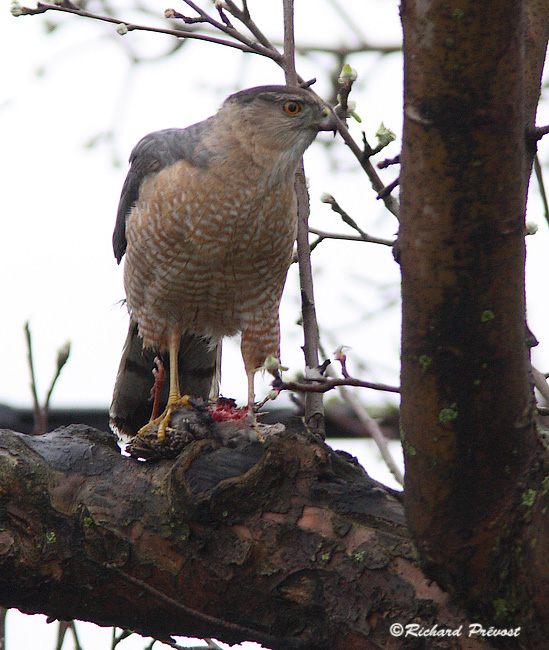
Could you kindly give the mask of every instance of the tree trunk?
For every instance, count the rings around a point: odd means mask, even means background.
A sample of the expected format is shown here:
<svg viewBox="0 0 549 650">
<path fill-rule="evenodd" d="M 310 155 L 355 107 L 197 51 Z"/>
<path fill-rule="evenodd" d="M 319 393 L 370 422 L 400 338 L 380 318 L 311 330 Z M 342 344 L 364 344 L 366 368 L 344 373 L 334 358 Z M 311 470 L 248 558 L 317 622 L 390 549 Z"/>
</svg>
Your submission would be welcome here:
<svg viewBox="0 0 549 650">
<path fill-rule="evenodd" d="M 463 1 L 452 4 L 438 0 L 404 0 L 402 8 L 405 66 L 405 118 L 401 182 L 401 225 L 399 247 L 403 281 L 402 386 L 402 419 L 406 468 L 405 492 L 406 516 L 427 573 L 458 599 L 474 618 L 501 627 L 522 626 L 520 640 L 509 641 L 509 647 L 549 648 L 549 529 L 546 511 L 549 491 L 547 452 L 538 435 L 526 340 L 524 280 L 524 217 L 529 172 L 534 151 L 531 135 L 547 38 L 548 18 L 540 19 L 533 37 L 520 0 Z M 527 15 L 535 17 L 536 8 L 549 14 L 547 1 L 530 3 Z"/>
<path fill-rule="evenodd" d="M 431 639 L 429 648 L 491 648 L 481 637 L 468 638 L 467 623 L 436 584 L 429 584 L 417 567 L 399 499 L 369 478 L 348 454 L 337 453 L 299 427 L 268 436 L 265 442 L 245 442 L 232 449 L 206 440 L 192 441 L 176 459 L 144 463 L 121 455 L 112 435 L 75 425 L 40 437 L 0 431 L 0 604 L 30 613 L 41 612 L 58 619 L 79 619 L 130 629 L 165 640 L 170 635 L 212 636 L 233 644 L 250 638 L 272 648 L 351 650 L 417 648 L 417 636 L 392 636 L 388 628 L 394 623 L 463 630 L 460 636 Z"/>
</svg>

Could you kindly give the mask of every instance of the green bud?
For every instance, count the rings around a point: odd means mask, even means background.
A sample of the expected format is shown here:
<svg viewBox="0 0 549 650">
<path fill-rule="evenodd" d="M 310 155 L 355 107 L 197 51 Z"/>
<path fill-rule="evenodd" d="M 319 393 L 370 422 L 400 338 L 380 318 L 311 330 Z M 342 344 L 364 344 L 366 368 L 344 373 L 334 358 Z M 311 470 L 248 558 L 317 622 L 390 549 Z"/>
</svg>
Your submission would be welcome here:
<svg viewBox="0 0 549 650">
<path fill-rule="evenodd" d="M 10 12 L 11 12 L 12 16 L 17 17 L 22 15 L 23 13 L 23 9 L 19 2 L 16 0 L 12 0 Z"/>
<path fill-rule="evenodd" d="M 538 230 L 538 226 L 537 223 L 533 222 L 526 222 L 526 235 L 532 235 L 536 234 Z"/>
<path fill-rule="evenodd" d="M 358 75 L 356 70 L 352 68 L 349 64 L 345 64 L 342 69 L 338 80 L 340 84 L 347 84 L 352 83 L 357 80 Z"/>
<path fill-rule="evenodd" d="M 396 139 L 396 135 L 391 130 L 386 127 L 382 121 L 376 133 L 376 136 L 378 140 L 379 145 L 383 147 L 387 146 L 389 144 Z"/>
<path fill-rule="evenodd" d="M 334 197 L 328 193 L 322 193 L 320 199 L 321 202 L 328 204 L 333 204 L 335 201 Z"/>
<path fill-rule="evenodd" d="M 71 345 L 71 341 L 67 341 L 58 351 L 57 361 L 57 365 L 58 371 L 62 369 L 66 363 L 70 355 Z"/>
</svg>

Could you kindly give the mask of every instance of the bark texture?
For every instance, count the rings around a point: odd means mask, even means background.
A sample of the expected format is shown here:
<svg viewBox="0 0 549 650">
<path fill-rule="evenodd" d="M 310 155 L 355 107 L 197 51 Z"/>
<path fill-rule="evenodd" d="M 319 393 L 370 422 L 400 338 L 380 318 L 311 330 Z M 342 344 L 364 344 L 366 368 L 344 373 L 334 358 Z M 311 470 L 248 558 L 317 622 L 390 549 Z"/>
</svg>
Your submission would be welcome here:
<svg viewBox="0 0 549 650">
<path fill-rule="evenodd" d="M 349 455 L 334 452 L 315 437 L 299 428 L 269 436 L 265 442 L 244 442 L 231 449 L 207 440 L 192 441 L 176 459 L 144 463 L 121 455 L 113 436 L 84 427 L 73 426 L 38 437 L 6 431 L 0 432 L 0 604 L 30 613 L 43 612 L 54 618 L 90 620 L 101 625 L 115 625 L 164 639 L 171 635 L 212 636 L 233 644 L 249 638 L 272 648 L 352 650 L 418 648 L 419 638 L 391 636 L 388 628 L 393 622 L 456 628 L 467 623 L 436 584 L 429 584 L 418 569 L 398 499 L 370 479 Z M 429 648 L 490 648 L 482 639 L 469 639 L 465 631 L 460 637 L 429 639 Z"/>
<path fill-rule="evenodd" d="M 547 16 L 529 27 L 548 2 L 525 3 L 514 0 L 444 2 L 440 0 L 404 0 L 402 8 L 405 66 L 405 120 L 401 182 L 402 211 L 399 245 L 403 281 L 402 388 L 402 419 L 406 465 L 405 499 L 407 520 L 419 549 L 423 567 L 474 616 L 502 627 L 522 625 L 520 640 L 498 642 L 504 647 L 549 648 L 549 575 L 547 557 L 549 549 L 547 448 L 538 436 L 526 341 L 524 279 L 524 217 L 529 172 L 533 153 L 527 128 L 533 125 L 547 38 Z"/>
</svg>

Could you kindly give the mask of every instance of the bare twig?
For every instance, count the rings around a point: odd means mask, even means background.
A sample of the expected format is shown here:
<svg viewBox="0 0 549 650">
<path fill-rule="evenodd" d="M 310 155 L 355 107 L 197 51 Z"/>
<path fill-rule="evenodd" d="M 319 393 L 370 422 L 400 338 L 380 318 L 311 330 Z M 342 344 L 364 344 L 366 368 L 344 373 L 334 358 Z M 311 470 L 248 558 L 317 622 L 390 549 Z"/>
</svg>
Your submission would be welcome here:
<svg viewBox="0 0 549 650">
<path fill-rule="evenodd" d="M 191 0 L 182 0 L 199 15 L 199 18 L 189 18 L 170 9 L 171 14 L 183 19 L 188 25 L 197 22 L 203 22 L 209 24 L 216 29 L 239 41 L 251 51 L 276 60 L 279 64 L 283 64 L 283 57 L 277 50 L 270 45 L 266 46 L 260 43 L 251 40 L 235 28 L 226 17 L 223 19 L 224 14 L 221 8 L 220 12 L 222 19 L 222 23 L 216 20 Z"/>
<path fill-rule="evenodd" d="M 302 314 L 304 337 L 304 344 L 303 348 L 306 367 L 313 369 L 319 366 L 319 338 L 314 297 L 313 282 L 308 235 L 309 200 L 305 177 L 303 162 L 297 175 L 295 185 L 298 209 L 297 251 L 302 303 Z M 284 68 L 287 85 L 296 85 L 301 81 L 295 70 L 294 49 L 293 0 L 283 0 L 284 20 Z M 322 395 L 317 393 L 305 396 L 305 420 L 312 429 L 324 433 L 324 423 Z"/>
<path fill-rule="evenodd" d="M 352 137 L 347 127 L 341 119 L 336 116 L 338 124 L 338 131 L 353 154 L 357 159 L 369 178 L 373 189 L 378 193 L 385 189 L 385 186 L 378 175 L 368 157 L 365 157 L 363 151 Z M 398 201 L 390 195 L 383 197 L 383 201 L 388 210 L 398 219 L 400 210 Z"/>
<path fill-rule="evenodd" d="M 234 29 L 234 27 L 227 16 L 222 5 L 218 4 L 216 4 L 216 8 L 220 16 L 220 17 L 225 24 L 226 25 L 231 28 Z"/>
<path fill-rule="evenodd" d="M 532 375 L 534 382 L 535 387 L 544 398 L 549 405 L 549 385 L 545 375 L 538 370 L 531 364 L 531 369 Z"/>
<path fill-rule="evenodd" d="M 321 242 L 322 243 L 325 239 L 328 239 L 328 237 L 319 236 L 314 242 L 310 243 L 310 247 L 309 250 L 311 254 Z M 292 260 L 292 263 L 297 262 L 297 258 L 296 258 Z M 311 230 L 309 227 L 309 232 L 311 232 Z"/>
<path fill-rule="evenodd" d="M 359 235 L 350 235 L 339 233 L 332 233 L 309 227 L 309 233 L 317 235 L 318 239 L 311 246 L 311 251 L 322 241 L 325 239 L 332 239 L 346 241 L 350 241 L 365 242 L 379 244 L 390 247 L 394 247 L 394 242 L 395 241 L 371 236 L 366 233 Z"/>
<path fill-rule="evenodd" d="M 380 243 L 385 245 L 394 246 L 394 241 L 373 238 L 363 231 L 354 220 L 339 204 L 333 196 L 325 193 L 321 196 L 321 201 L 329 205 L 333 211 L 340 215 L 342 220 L 348 225 L 359 233 L 359 240 L 375 243 Z M 315 232 L 311 230 L 309 230 L 315 234 L 321 234 Z"/>
<path fill-rule="evenodd" d="M 537 152 L 534 158 L 534 169 L 539 188 L 541 198 L 544 209 L 544 216 L 549 224 L 549 205 L 544 182 L 542 169 Z"/>
<path fill-rule="evenodd" d="M 222 650 L 221 646 L 220 646 L 211 639 L 207 638 L 203 639 L 207 645 L 191 646 L 183 646 L 172 641 L 168 640 L 163 640 L 161 641 L 156 639 L 152 642 L 154 643 L 157 641 L 161 642 L 176 650 Z"/>
<path fill-rule="evenodd" d="M 56 372 L 49 387 L 43 407 L 40 404 L 37 391 L 33 355 L 32 339 L 29 322 L 27 321 L 24 326 L 25 335 L 27 347 L 28 360 L 31 382 L 30 386 L 33 401 L 34 419 L 33 433 L 37 435 L 45 433 L 47 429 L 50 399 L 57 381 L 70 355 L 70 342 L 66 342 L 58 351 Z"/>
<path fill-rule="evenodd" d="M 284 38 L 284 67 L 286 82 L 289 85 L 298 85 L 298 76 L 295 67 L 295 48 L 294 25 L 294 0 L 283 0 L 283 16 Z"/>
<path fill-rule="evenodd" d="M 203 622 L 215 627 L 250 637 L 262 644 L 269 646 L 273 645 L 286 647 L 291 650 L 293 649 L 300 650 L 309 646 L 299 639 L 276 637 L 272 635 L 215 617 L 195 610 L 174 599 L 143 581 L 134 577 L 113 565 L 109 568 L 127 582 L 137 587 L 147 593 L 156 597 L 159 601 L 167 604 L 186 616 L 190 616 L 196 620 Z"/>
<path fill-rule="evenodd" d="M 351 15 L 349 15 L 341 4 L 336 0 L 328 0 L 329 2 L 336 11 L 338 15 L 341 19 L 347 26 L 349 30 L 353 32 L 360 42 L 364 42 L 364 37 L 361 31 L 358 29 L 356 20 L 353 19 Z"/>
<path fill-rule="evenodd" d="M 222 650 L 220 646 L 214 641 L 210 638 L 207 638 L 203 640 L 207 643 L 207 647 L 212 650 Z"/>
<path fill-rule="evenodd" d="M 50 400 L 57 381 L 60 375 L 63 368 L 67 362 L 69 358 L 70 353 L 71 345 L 68 340 L 58 351 L 57 362 L 56 367 L 56 371 L 53 378 L 47 393 L 46 398 L 44 404 L 44 410 L 47 415 L 49 410 Z"/>
<path fill-rule="evenodd" d="M 348 378 L 340 378 L 328 379 L 320 377 L 318 378 L 309 378 L 298 381 L 284 381 L 277 379 L 274 380 L 272 385 L 277 390 L 287 390 L 306 393 L 324 393 L 337 387 L 342 386 L 351 386 L 368 388 L 385 392 L 400 393 L 401 388 L 381 383 L 369 382 L 350 377 Z"/>
<path fill-rule="evenodd" d="M 390 54 L 396 52 L 400 52 L 402 49 L 401 45 L 376 45 L 372 43 L 365 42 L 355 46 L 347 46 L 343 44 L 336 46 L 332 46 L 315 43 L 306 44 L 302 42 L 296 44 L 296 52 L 299 54 L 305 54 L 309 52 L 320 52 L 330 54 L 335 56 L 342 61 L 349 57 L 349 55 L 368 52 L 374 52 L 383 55 Z"/>
<path fill-rule="evenodd" d="M 385 463 L 397 482 L 402 486 L 404 482 L 404 475 L 396 463 L 388 447 L 387 440 L 378 424 L 369 414 L 354 394 L 346 387 L 346 386 L 342 385 L 339 388 L 339 392 L 342 398 L 352 409 L 366 432 L 375 442 Z M 331 365 L 327 369 L 326 374 L 333 377 L 337 377 L 335 371 Z M 345 366 L 345 362 L 343 359 L 342 364 L 342 370 L 345 375 L 348 375 Z"/>
<path fill-rule="evenodd" d="M 545 125 L 547 126 L 539 127 L 534 127 L 531 131 L 531 137 L 532 137 L 536 140 L 538 140 L 545 136 L 545 135 L 549 134 L 549 125 Z"/>
<path fill-rule="evenodd" d="M 383 200 L 388 197 L 395 188 L 399 185 L 400 179 L 398 178 L 393 181 L 393 182 L 386 186 L 380 191 L 378 193 L 376 198 L 379 200 L 379 199 Z"/>
<path fill-rule="evenodd" d="M 270 49 L 279 54 L 278 50 L 260 30 L 252 19 L 248 10 L 246 2 L 243 2 L 243 10 L 240 10 L 238 6 L 231 0 L 225 0 L 224 4 L 227 10 L 243 24 L 244 24 L 257 40 L 260 43 L 266 48 Z"/>
<path fill-rule="evenodd" d="M 133 631 L 125 629 L 122 630 L 119 636 L 116 636 L 116 632 L 117 628 L 113 626 L 112 631 L 111 650 L 115 650 L 115 649 L 119 643 L 135 633 Z"/>
<path fill-rule="evenodd" d="M 262 55 L 272 59 L 276 62 L 280 64 L 282 58 L 280 54 L 257 43 L 249 45 L 241 42 L 230 41 L 213 36 L 202 34 L 196 32 L 179 29 L 172 29 L 127 23 L 120 19 L 97 14 L 72 6 L 66 4 L 60 5 L 54 5 L 38 3 L 36 8 L 21 7 L 19 15 L 33 15 L 40 14 L 50 11 L 58 11 L 78 15 L 84 17 L 117 25 L 124 25 L 126 31 L 144 31 L 169 35 L 184 39 L 189 39 L 200 40 L 230 47 L 243 51 Z"/>
<path fill-rule="evenodd" d="M 0 607 L 0 650 L 6 650 L 6 618 L 8 610 L 4 607 Z"/>
<path fill-rule="evenodd" d="M 69 621 L 58 621 L 58 632 L 57 637 L 56 650 L 61 650 L 64 642 L 67 631 L 70 630 L 72 633 L 74 641 L 74 646 L 75 650 L 82 650 L 82 647 L 80 643 L 75 624 L 73 620 Z"/>
<path fill-rule="evenodd" d="M 30 374 L 30 385 L 33 402 L 34 420 L 33 433 L 37 434 L 44 433 L 47 427 L 47 417 L 45 411 L 40 405 L 37 392 L 36 379 L 33 356 L 32 339 L 29 322 L 27 321 L 24 326 L 25 335 L 27 347 L 27 356 Z"/>
<path fill-rule="evenodd" d="M 396 164 L 400 164 L 400 154 L 399 154 L 395 156 L 395 157 L 378 162 L 377 165 L 378 169 L 384 169 Z"/>
</svg>

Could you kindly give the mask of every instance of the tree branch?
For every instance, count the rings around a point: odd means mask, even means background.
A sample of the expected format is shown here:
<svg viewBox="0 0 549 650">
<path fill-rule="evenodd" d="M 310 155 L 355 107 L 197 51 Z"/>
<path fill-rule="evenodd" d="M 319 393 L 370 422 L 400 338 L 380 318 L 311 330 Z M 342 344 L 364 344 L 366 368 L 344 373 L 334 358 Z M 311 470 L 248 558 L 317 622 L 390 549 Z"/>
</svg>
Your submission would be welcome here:
<svg viewBox="0 0 549 650">
<path fill-rule="evenodd" d="M 306 184 L 303 162 L 296 176 L 295 186 L 298 210 L 297 221 L 297 254 L 301 293 L 302 315 L 304 338 L 303 348 L 306 368 L 316 369 L 319 365 L 319 338 L 314 297 L 313 280 L 308 233 L 308 221 L 310 212 L 309 197 Z M 283 0 L 284 24 L 284 68 L 287 85 L 297 85 L 300 80 L 295 69 L 295 62 L 293 13 L 293 0 Z M 305 395 L 305 420 L 311 428 L 323 434 L 324 430 L 324 415 L 322 397 L 320 393 Z"/>
<path fill-rule="evenodd" d="M 387 440 L 376 421 L 372 418 L 354 394 L 354 393 L 348 390 L 346 386 L 339 386 L 339 393 L 341 397 L 352 409 L 362 426 L 365 433 L 373 439 L 386 465 L 396 480 L 400 485 L 404 485 L 404 475 L 396 463 L 388 447 Z M 337 379 L 332 363 L 327 368 L 326 373 Z M 345 365 L 345 358 L 343 355 L 341 359 L 344 377 L 349 378 Z"/>
<path fill-rule="evenodd" d="M 322 377 L 317 378 L 309 378 L 298 381 L 283 381 L 280 379 L 275 379 L 272 384 L 275 389 L 280 390 L 287 390 L 306 393 L 324 393 L 337 387 L 343 386 L 368 388 L 385 392 L 400 393 L 400 389 L 397 387 L 381 383 L 370 382 L 350 377 L 329 379 Z"/>
<path fill-rule="evenodd" d="M 124 27 L 124 32 L 138 30 L 166 34 L 179 38 L 200 40 L 230 47 L 269 58 L 285 69 L 286 83 L 295 85 L 304 83 L 304 79 L 296 73 L 294 60 L 295 48 L 295 41 L 292 28 L 291 38 L 285 35 L 285 55 L 281 54 L 251 19 L 247 10 L 243 12 L 231 2 L 224 2 L 223 6 L 246 26 L 259 41 L 253 42 L 233 27 L 215 20 L 190 0 L 183 1 L 198 12 L 200 22 L 207 23 L 240 42 L 235 42 L 196 32 L 153 27 L 127 23 L 117 18 L 100 15 L 80 9 L 67 0 L 63 4 L 55 5 L 40 3 L 34 9 L 16 5 L 12 10 L 12 15 L 32 15 L 44 13 L 48 11 L 59 11 L 106 22 Z M 343 121 L 338 118 L 338 131 L 368 176 L 373 188 L 391 213 L 398 219 L 399 211 L 398 201 L 393 196 L 380 194 L 386 189 L 366 154 L 355 141 Z M 195 22 L 170 8 L 167 12 L 168 17 L 178 17 Z M 291 58 L 292 64 L 287 63 Z"/>
<path fill-rule="evenodd" d="M 349 148 L 358 161 L 370 180 L 372 187 L 378 195 L 385 189 L 384 185 L 368 157 L 364 155 L 364 151 L 358 145 L 351 135 L 347 127 L 341 119 L 336 116 L 338 124 L 338 131 Z M 388 210 L 398 219 L 400 211 L 399 204 L 397 200 L 389 194 L 385 196 L 381 197 Z"/>
<path fill-rule="evenodd" d="M 114 436 L 75 425 L 40 437 L 0 431 L 0 488 L 6 505 L 0 512 L 0 604 L 30 613 L 43 612 L 51 618 L 91 620 L 101 625 L 113 625 L 162 640 L 175 636 L 215 637 L 232 644 L 247 640 L 262 641 L 274 650 L 296 648 L 315 650 L 395 650 L 403 642 L 389 633 L 391 622 L 446 626 L 455 629 L 467 622 L 435 584 L 428 584 L 418 570 L 398 499 L 367 476 L 363 469 L 298 428 L 267 437 L 264 443 L 254 442 L 227 448 L 208 440 L 192 440 L 177 459 L 142 463 L 121 455 Z M 490 647 L 481 640 L 462 637 L 429 640 L 431 650 Z"/>
<path fill-rule="evenodd" d="M 52 5 L 39 2 L 36 8 L 20 7 L 11 13 L 18 16 L 35 15 L 44 13 L 48 11 L 55 11 L 68 13 L 116 25 L 123 25 L 126 31 L 144 31 L 174 36 L 178 38 L 199 40 L 238 49 L 244 52 L 254 53 L 271 59 L 280 64 L 281 60 L 281 55 L 259 44 L 251 44 L 235 42 L 196 32 L 179 29 L 172 29 L 128 23 L 120 19 L 93 13 L 68 4 Z"/>
<path fill-rule="evenodd" d="M 47 426 L 47 412 L 41 407 L 37 392 L 36 377 L 34 366 L 34 358 L 32 342 L 32 335 L 30 329 L 30 323 L 27 321 L 24 326 L 25 337 L 27 348 L 27 357 L 30 376 L 30 386 L 33 403 L 34 417 L 34 433 L 45 433 Z"/>
<path fill-rule="evenodd" d="M 354 220 L 339 204 L 333 196 L 325 193 L 321 196 L 321 201 L 329 205 L 333 211 L 339 214 L 344 223 L 345 223 L 358 232 L 361 240 L 373 243 L 380 243 L 386 245 L 393 246 L 395 242 L 377 238 L 373 238 L 363 231 Z"/>
<path fill-rule="evenodd" d="M 544 215 L 547 222 L 549 225 L 549 204 L 545 187 L 543 176 L 543 171 L 537 153 L 534 159 L 534 170 L 538 184 L 541 199 L 544 211 Z"/>
<path fill-rule="evenodd" d="M 315 234 L 321 239 L 333 239 L 345 241 L 354 241 L 372 243 L 384 245 L 390 247 L 394 247 L 394 241 L 371 236 L 363 232 L 363 234 L 358 236 L 339 233 L 331 233 L 314 228 L 309 227 L 309 233 Z"/>
</svg>

